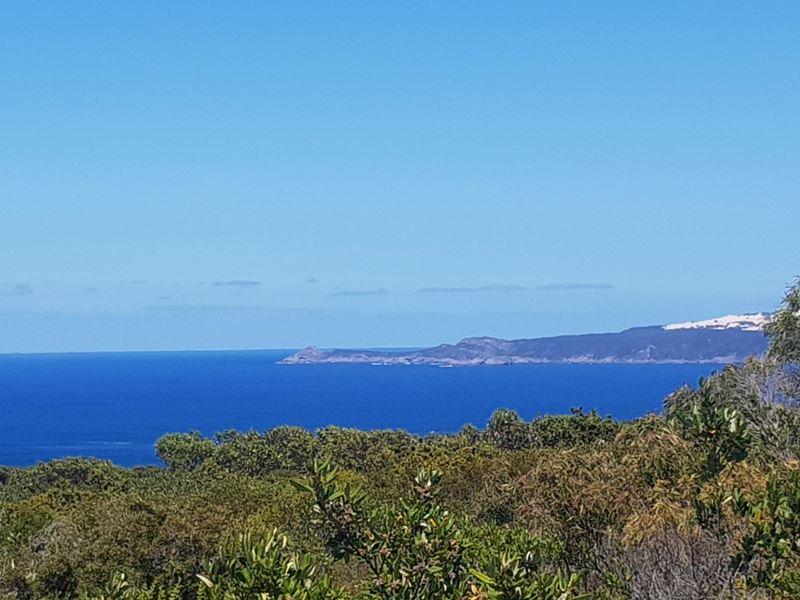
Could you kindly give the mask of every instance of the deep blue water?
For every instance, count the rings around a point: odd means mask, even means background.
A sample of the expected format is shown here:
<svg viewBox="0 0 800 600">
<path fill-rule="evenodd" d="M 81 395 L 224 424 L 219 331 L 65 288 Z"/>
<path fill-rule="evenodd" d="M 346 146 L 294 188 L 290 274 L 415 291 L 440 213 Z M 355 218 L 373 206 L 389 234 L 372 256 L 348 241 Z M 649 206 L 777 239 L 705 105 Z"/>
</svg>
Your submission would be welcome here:
<svg viewBox="0 0 800 600">
<path fill-rule="evenodd" d="M 417 433 L 457 431 L 465 422 L 483 426 L 496 407 L 514 408 L 526 419 L 545 414 L 569 412 L 569 407 L 597 408 L 602 414 L 627 419 L 660 410 L 663 397 L 684 382 L 692 384 L 715 368 L 708 365 L 529 365 L 506 367 L 440 368 L 425 366 L 316 365 L 283 367 L 274 363 L 289 352 L 259 351 L 255 352 L 189 352 L 28 355 L 0 355 L 0 465 L 27 465 L 52 458 L 77 455 L 107 458 L 126 466 L 157 463 L 152 444 L 165 432 L 197 430 L 208 435 L 228 428 L 261 430 L 282 424 L 300 425 L 312 429 L 332 424 L 360 428 L 400 428 Z"/>
</svg>

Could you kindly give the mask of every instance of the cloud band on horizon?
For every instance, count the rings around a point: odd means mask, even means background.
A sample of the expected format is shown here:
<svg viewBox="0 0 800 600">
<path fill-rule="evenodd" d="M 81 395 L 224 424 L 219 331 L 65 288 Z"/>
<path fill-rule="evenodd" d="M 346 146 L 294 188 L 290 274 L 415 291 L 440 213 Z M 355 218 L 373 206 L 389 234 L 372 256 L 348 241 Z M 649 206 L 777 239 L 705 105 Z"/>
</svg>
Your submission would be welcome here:
<svg viewBox="0 0 800 600">
<path fill-rule="evenodd" d="M 355 297 L 370 296 L 385 295 L 388 291 L 384 289 L 377 289 L 375 290 L 341 290 L 335 291 L 330 294 L 331 296 L 340 297 Z"/>
<path fill-rule="evenodd" d="M 32 286 L 28 283 L 18 283 L 4 289 L 3 287 L 0 287 L 0 295 L 9 296 L 25 296 L 33 294 L 33 290 Z"/>
<path fill-rule="evenodd" d="M 551 283 L 547 284 L 534 286 L 524 286 L 516 284 L 498 284 L 478 286 L 436 287 L 429 287 L 418 289 L 417 293 L 442 293 L 446 294 L 453 293 L 466 293 L 499 292 L 505 293 L 529 291 L 555 291 L 578 290 L 607 290 L 614 289 L 614 285 L 607 283 Z"/>
<path fill-rule="evenodd" d="M 253 287 L 262 285 L 260 281 L 252 280 L 229 280 L 227 281 L 215 281 L 211 283 L 211 287 L 221 287 L 225 286 L 236 287 Z"/>
</svg>

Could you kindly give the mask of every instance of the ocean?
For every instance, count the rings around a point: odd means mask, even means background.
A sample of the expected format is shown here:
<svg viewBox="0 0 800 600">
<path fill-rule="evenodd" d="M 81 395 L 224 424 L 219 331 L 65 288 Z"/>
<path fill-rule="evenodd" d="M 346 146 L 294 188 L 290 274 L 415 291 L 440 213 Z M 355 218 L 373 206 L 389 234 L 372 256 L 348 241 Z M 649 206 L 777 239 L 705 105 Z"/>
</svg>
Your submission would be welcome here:
<svg viewBox="0 0 800 600">
<path fill-rule="evenodd" d="M 719 366 L 707 365 L 544 364 L 497 367 L 444 368 L 418 366 L 322 365 L 286 366 L 274 364 L 291 351 L 229 351 L 221 352 L 172 352 L 0 355 L 0 464 L 20 466 L 67 456 L 90 456 L 109 459 L 123 466 L 158 464 L 153 443 L 166 432 L 198 431 L 207 435 L 227 429 L 264 430 L 284 423 L 313 429 L 329 425 L 366 429 L 399 428 L 415 433 L 454 432 L 467 422 L 482 427 L 496 408 L 514 408 L 525 420 L 547 414 L 568 413 L 571 407 L 595 408 L 602 414 L 625 420 L 660 410 L 664 396 L 682 384 L 694 384 Z"/>
</svg>

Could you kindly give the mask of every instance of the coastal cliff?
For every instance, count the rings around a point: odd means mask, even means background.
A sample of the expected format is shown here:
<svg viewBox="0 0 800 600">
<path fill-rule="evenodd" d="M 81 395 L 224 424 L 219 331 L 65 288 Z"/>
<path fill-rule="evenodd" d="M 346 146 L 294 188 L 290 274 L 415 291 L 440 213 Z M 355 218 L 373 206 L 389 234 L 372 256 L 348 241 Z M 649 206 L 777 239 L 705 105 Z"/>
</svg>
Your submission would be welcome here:
<svg viewBox="0 0 800 600">
<path fill-rule="evenodd" d="M 507 340 L 491 337 L 468 337 L 455 344 L 442 344 L 431 348 L 407 351 L 355 350 L 340 349 L 324 350 L 311 346 L 284 359 L 279 363 L 289 365 L 336 363 L 391 365 L 412 365 L 461 366 L 548 363 L 728 363 L 741 362 L 750 356 L 763 353 L 768 343 L 761 329 L 769 317 L 764 314 L 734 315 L 715 319 L 659 326 L 637 327 L 614 333 L 571 335 L 530 339 Z"/>
</svg>

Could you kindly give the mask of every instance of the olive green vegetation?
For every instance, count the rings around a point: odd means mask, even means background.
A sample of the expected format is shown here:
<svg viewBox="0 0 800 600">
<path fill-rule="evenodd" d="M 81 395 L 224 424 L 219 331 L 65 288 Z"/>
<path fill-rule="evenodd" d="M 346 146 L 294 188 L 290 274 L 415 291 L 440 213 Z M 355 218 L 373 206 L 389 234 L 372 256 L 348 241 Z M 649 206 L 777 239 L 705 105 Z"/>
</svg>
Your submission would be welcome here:
<svg viewBox="0 0 800 600">
<path fill-rule="evenodd" d="M 400 431 L 361 431 L 331 427 L 313 433 L 297 427 L 279 427 L 263 433 L 226 431 L 210 439 L 195 433 L 165 435 L 155 447 L 166 468 L 123 469 L 103 460 L 63 459 L 23 469 L 0 468 L 0 598 L 32 599 L 227 600 L 417 599 L 478 600 L 610 598 L 800 598 L 800 376 L 800 284 L 794 285 L 767 330 L 772 343 L 766 356 L 723 369 L 692 388 L 681 388 L 666 399 L 663 413 L 624 423 L 577 409 L 567 416 L 548 416 L 527 423 L 512 411 L 498 410 L 483 430 L 468 425 L 456 434 L 419 437 Z"/>
</svg>

